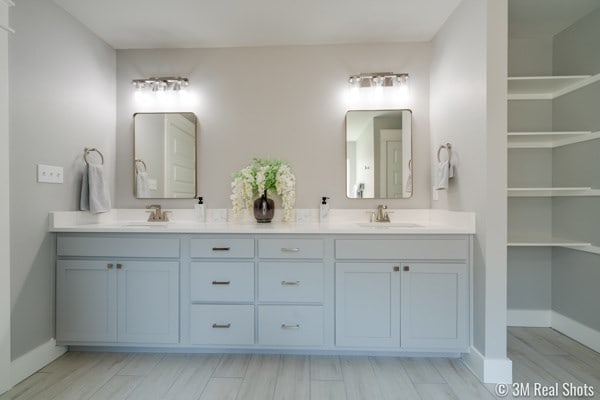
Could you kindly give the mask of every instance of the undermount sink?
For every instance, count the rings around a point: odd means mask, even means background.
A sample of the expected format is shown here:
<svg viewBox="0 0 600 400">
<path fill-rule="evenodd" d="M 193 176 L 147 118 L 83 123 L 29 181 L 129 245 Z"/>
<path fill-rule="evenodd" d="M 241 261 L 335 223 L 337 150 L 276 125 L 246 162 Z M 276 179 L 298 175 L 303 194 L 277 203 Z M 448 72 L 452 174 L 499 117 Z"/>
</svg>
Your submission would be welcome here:
<svg viewBox="0 0 600 400">
<path fill-rule="evenodd" d="M 365 223 L 358 223 L 357 226 L 365 228 L 380 228 L 384 229 L 389 228 L 416 228 L 424 226 L 415 223 L 405 222 L 369 222 Z"/>
</svg>

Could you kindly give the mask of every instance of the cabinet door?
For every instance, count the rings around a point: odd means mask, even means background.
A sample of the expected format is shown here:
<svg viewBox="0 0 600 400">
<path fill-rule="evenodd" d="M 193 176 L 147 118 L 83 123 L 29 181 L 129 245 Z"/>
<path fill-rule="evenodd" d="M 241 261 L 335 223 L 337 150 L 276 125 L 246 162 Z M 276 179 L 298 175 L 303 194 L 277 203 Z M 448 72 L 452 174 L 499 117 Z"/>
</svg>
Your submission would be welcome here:
<svg viewBox="0 0 600 400">
<path fill-rule="evenodd" d="M 57 311 L 56 328 L 58 341 L 112 342 L 116 342 L 116 265 L 110 261 L 92 261 L 71 260 L 67 261 L 57 261 Z"/>
<path fill-rule="evenodd" d="M 463 350 L 467 348 L 469 335 L 468 316 L 467 266 L 463 264 L 441 263 L 411 263 L 402 265 L 402 307 L 401 316 L 402 348 L 422 350 L 432 349 Z"/>
<path fill-rule="evenodd" d="M 178 343 L 179 339 L 179 262 L 151 261 L 124 261 L 116 264 L 118 281 L 118 341 L 122 343 Z"/>
<path fill-rule="evenodd" d="M 354 347 L 399 347 L 400 343 L 400 279 L 399 264 L 383 263 L 336 263 L 336 345 Z"/>
</svg>

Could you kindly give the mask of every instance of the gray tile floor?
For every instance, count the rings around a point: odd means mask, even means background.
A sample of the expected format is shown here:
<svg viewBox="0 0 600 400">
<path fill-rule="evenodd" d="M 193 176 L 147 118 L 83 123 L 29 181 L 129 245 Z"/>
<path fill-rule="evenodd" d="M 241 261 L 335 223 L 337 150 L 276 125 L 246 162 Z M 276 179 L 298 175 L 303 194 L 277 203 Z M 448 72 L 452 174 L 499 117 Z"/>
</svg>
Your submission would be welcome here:
<svg viewBox="0 0 600 400">
<path fill-rule="evenodd" d="M 156 400 L 283 399 L 371 400 L 422 399 L 495 399 L 494 385 L 481 384 L 460 361 L 455 359 L 428 358 L 352 357 L 277 355 L 232 355 L 69 352 L 0 397 L 0 400 L 104 399 L 117 400 L 123 399 Z M 564 382 L 595 387 L 596 398 L 600 398 L 600 354 L 549 328 L 509 328 L 509 357 L 513 360 L 514 382 L 547 385 Z"/>
</svg>

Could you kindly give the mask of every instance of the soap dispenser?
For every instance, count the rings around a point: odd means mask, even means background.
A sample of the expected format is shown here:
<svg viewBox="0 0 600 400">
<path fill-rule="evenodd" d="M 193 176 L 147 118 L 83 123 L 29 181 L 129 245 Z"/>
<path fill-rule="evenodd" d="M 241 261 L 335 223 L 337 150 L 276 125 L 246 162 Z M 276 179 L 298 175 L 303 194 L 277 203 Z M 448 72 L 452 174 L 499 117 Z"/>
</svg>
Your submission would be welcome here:
<svg viewBox="0 0 600 400">
<path fill-rule="evenodd" d="M 327 199 L 328 201 L 329 197 L 322 197 L 322 201 L 320 205 L 319 221 L 322 223 L 327 222 L 328 222 L 329 218 L 329 204 L 327 204 Z"/>
<path fill-rule="evenodd" d="M 206 218 L 205 206 L 203 201 L 203 197 L 198 197 L 198 202 L 194 207 L 194 211 L 195 217 L 198 222 L 205 222 Z"/>
</svg>

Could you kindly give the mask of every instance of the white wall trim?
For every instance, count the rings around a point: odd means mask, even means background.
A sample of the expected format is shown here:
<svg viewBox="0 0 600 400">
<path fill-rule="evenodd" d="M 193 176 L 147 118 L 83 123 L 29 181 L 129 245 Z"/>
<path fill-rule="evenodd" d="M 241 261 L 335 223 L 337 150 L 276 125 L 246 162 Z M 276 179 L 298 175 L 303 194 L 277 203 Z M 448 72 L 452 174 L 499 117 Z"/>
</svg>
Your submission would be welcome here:
<svg viewBox="0 0 600 400">
<path fill-rule="evenodd" d="M 0 394 L 10 389 L 11 349 L 11 283 L 10 234 L 10 198 L 9 193 L 10 189 L 9 136 L 9 98 L 8 85 L 0 85 L 0 186 L 3 190 L 0 194 L 0 218 L 3 222 L 0 228 Z M 4 30 L 0 30 L 0 81 L 9 82 L 8 65 L 8 35 Z M 9 12 L 4 8 L 15 4 L 8 0 L 3 0 L 0 4 L 3 23 L 9 24 Z"/>
<path fill-rule="evenodd" d="M 464 354 L 462 358 L 463 363 L 484 383 L 512 383 L 512 361 L 507 358 L 498 359 L 492 358 L 485 358 L 478 350 L 473 347 L 471 347 L 470 353 Z"/>
<path fill-rule="evenodd" d="M 508 309 L 507 314 L 507 326 L 530 327 L 552 327 L 552 310 L 538 310 L 516 309 Z"/>
<path fill-rule="evenodd" d="M 54 338 L 41 345 L 11 362 L 11 383 L 13 386 L 25 379 L 62 355 L 68 350 L 65 346 L 57 346 Z"/>
<path fill-rule="evenodd" d="M 600 331 L 595 330 L 579 322 L 562 315 L 554 311 L 552 313 L 552 328 L 574 339 L 600 353 Z"/>
</svg>

